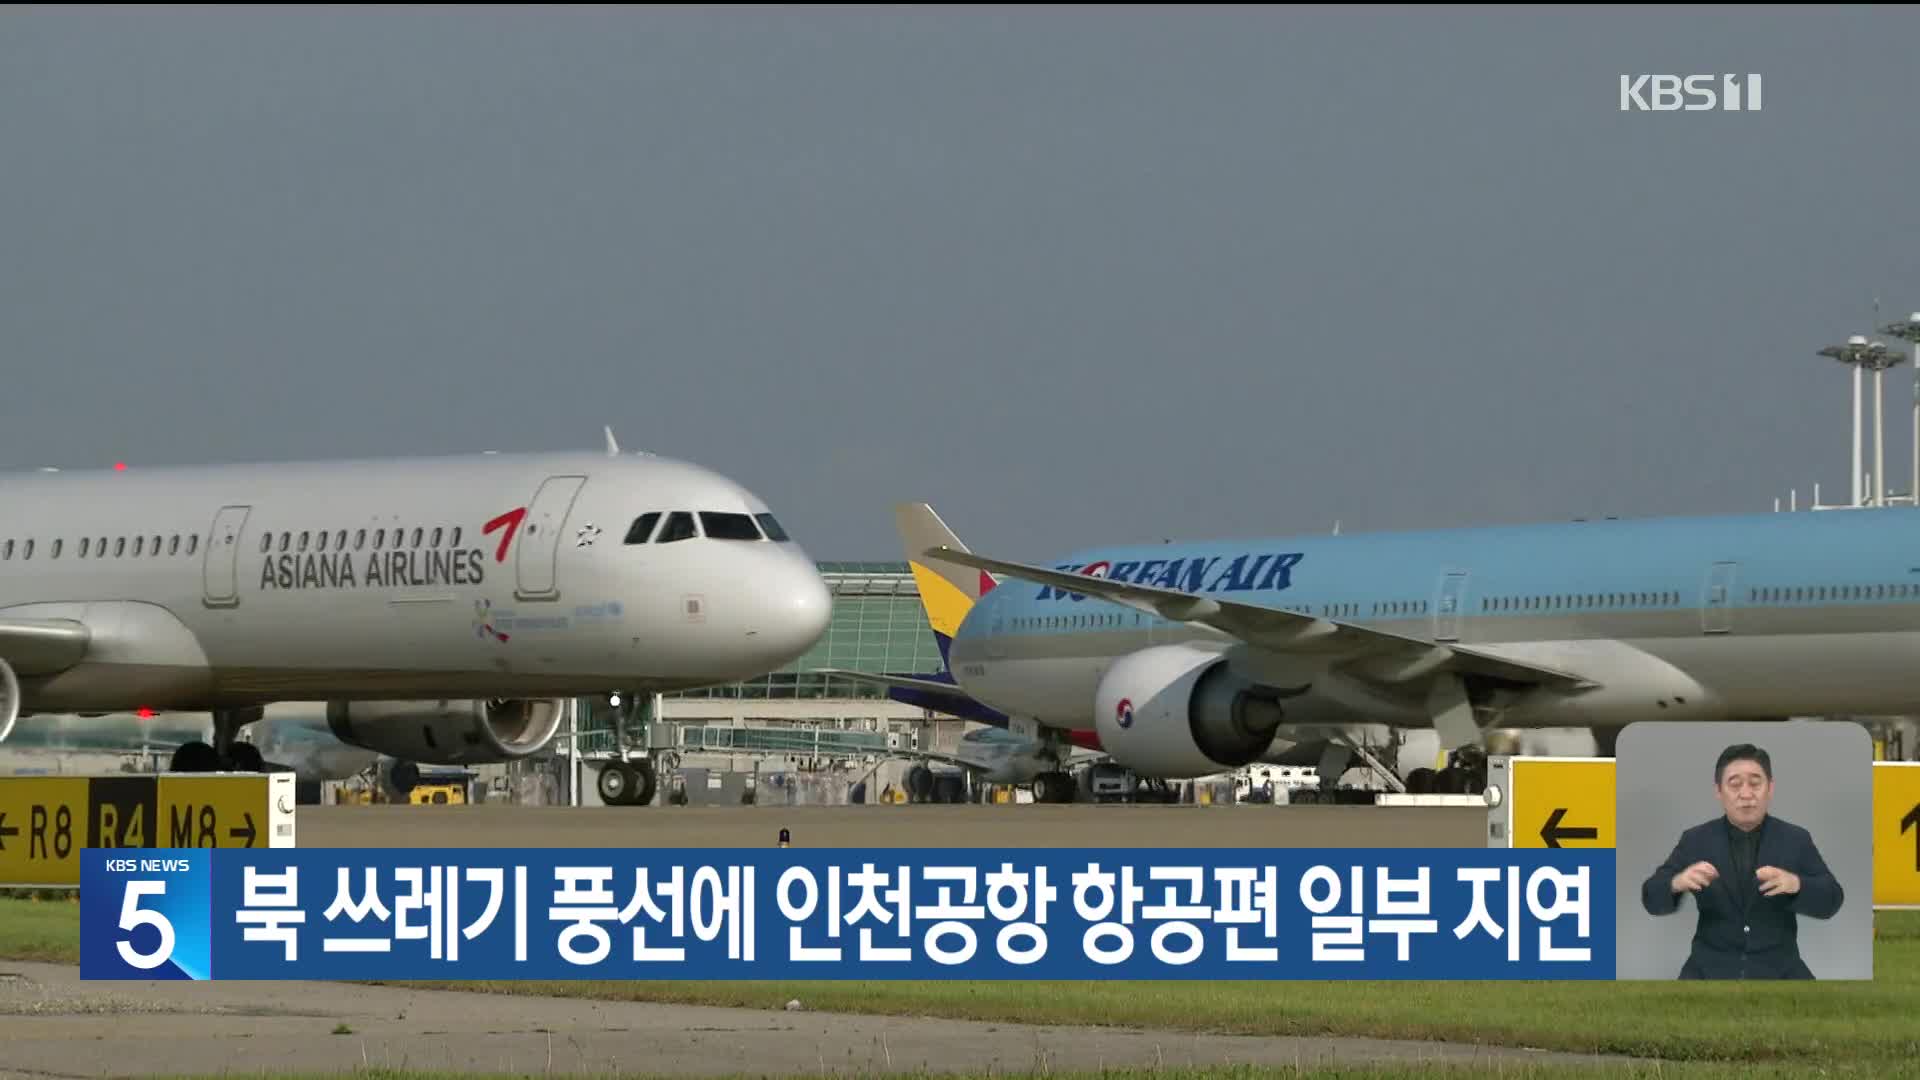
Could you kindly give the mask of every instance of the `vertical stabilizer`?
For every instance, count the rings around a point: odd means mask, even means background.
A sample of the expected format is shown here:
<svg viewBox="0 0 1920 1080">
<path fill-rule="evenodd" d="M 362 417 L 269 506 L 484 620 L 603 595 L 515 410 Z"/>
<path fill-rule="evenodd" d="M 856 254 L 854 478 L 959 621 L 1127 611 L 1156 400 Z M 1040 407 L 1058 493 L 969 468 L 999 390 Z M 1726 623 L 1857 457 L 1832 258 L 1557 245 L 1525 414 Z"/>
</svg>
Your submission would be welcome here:
<svg viewBox="0 0 1920 1080">
<path fill-rule="evenodd" d="M 993 576 L 977 569 L 926 557 L 920 553 L 930 548 L 942 546 L 964 552 L 969 550 L 946 525 L 928 503 L 902 503 L 895 506 L 896 526 L 918 589 L 924 613 L 939 646 L 945 665 L 952 639 L 976 602 L 997 585 Z"/>
</svg>

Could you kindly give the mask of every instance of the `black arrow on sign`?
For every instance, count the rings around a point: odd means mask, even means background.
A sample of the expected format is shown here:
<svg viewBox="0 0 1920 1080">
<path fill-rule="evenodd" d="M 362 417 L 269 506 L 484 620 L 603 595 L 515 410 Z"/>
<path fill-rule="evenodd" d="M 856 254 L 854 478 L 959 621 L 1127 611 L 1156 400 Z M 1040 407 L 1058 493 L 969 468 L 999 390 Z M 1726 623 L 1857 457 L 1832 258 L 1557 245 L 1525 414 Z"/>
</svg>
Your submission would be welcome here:
<svg viewBox="0 0 1920 1080">
<path fill-rule="evenodd" d="M 1548 848 L 1561 848 L 1560 840 L 1597 839 L 1597 827 L 1561 827 L 1559 823 L 1567 812 L 1567 807 L 1557 807 L 1552 813 L 1539 834 Z"/>
<path fill-rule="evenodd" d="M 235 838 L 244 837 L 247 842 L 245 846 L 250 847 L 254 846 L 253 842 L 257 834 L 249 811 L 243 815 L 246 827 L 244 830 L 237 827 L 229 829 L 230 837 Z"/>
<path fill-rule="evenodd" d="M 1920 873 L 1920 803 L 1916 803 L 1912 810 L 1900 821 L 1901 827 L 1900 831 L 1903 835 L 1910 829 L 1914 829 L 1916 833 L 1915 840 L 1916 847 L 1915 862 L 1916 873 Z M 6 830 L 0 828 L 0 836 L 9 835 Z M 0 813 L 0 822 L 4 822 L 4 815 Z"/>
<path fill-rule="evenodd" d="M 19 834 L 19 826 L 9 827 L 5 826 L 6 812 L 0 812 L 0 852 L 5 850 L 5 839 Z M 1915 810 L 1920 813 L 1920 806 Z"/>
</svg>

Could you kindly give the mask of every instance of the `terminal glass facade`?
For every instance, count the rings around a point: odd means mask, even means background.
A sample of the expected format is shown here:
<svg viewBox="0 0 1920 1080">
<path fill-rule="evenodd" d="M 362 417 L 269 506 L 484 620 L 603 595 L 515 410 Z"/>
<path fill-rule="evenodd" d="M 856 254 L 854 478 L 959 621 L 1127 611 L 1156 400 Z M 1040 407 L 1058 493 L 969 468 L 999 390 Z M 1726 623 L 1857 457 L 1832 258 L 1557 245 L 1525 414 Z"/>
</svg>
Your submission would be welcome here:
<svg viewBox="0 0 1920 1080">
<path fill-rule="evenodd" d="M 807 672 L 829 667 L 876 673 L 930 673 L 942 670 L 940 652 L 921 608 L 916 584 L 905 562 L 822 562 L 817 565 L 834 599 L 830 625 L 818 643 L 795 663 L 761 678 L 745 682 L 666 695 L 666 699 L 836 699 L 885 697 L 883 687 Z"/>
</svg>

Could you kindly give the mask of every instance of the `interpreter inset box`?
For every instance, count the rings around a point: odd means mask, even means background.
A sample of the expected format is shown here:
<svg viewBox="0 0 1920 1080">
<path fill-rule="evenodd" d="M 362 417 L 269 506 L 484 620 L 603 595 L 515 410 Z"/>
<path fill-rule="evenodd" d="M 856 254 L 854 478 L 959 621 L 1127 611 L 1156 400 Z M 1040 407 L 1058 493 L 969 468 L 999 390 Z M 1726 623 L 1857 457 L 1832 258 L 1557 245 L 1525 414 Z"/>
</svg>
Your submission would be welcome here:
<svg viewBox="0 0 1920 1080">
<path fill-rule="evenodd" d="M 1618 979 L 1870 979 L 1872 975 L 1872 746 L 1864 727 L 1846 722 L 1790 721 L 1782 722 L 1643 722 L 1623 730 L 1616 756 Z"/>
</svg>

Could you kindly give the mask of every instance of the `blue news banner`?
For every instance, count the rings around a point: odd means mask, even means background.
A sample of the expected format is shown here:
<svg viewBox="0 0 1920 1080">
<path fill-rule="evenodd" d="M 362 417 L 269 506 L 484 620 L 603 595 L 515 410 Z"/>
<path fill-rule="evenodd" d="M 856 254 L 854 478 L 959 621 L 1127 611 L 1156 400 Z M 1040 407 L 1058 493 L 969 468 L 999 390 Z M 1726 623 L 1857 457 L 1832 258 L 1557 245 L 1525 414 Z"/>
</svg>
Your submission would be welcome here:
<svg viewBox="0 0 1920 1080">
<path fill-rule="evenodd" d="M 1614 979 L 1614 851 L 1595 849 L 815 849 L 719 850 L 579 849 L 89 849 L 81 853 L 82 974 L 83 979 L 913 979 Z"/>
</svg>

